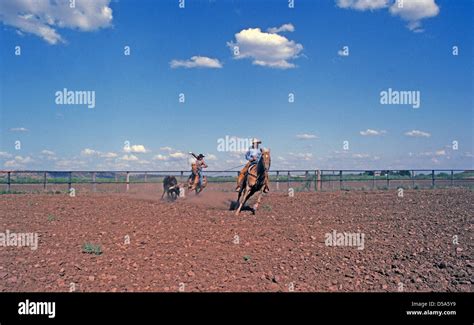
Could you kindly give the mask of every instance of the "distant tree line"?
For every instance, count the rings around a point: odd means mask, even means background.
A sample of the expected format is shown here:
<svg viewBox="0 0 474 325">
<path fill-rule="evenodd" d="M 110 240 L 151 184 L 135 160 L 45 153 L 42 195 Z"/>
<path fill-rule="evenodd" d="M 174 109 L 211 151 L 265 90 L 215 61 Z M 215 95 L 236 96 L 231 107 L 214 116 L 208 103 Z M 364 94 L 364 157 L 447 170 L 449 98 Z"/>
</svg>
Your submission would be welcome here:
<svg viewBox="0 0 474 325">
<path fill-rule="evenodd" d="M 411 176 L 411 172 L 408 170 L 391 171 L 389 170 L 381 170 L 380 172 L 376 171 L 366 171 L 361 175 L 374 176 L 374 172 L 376 176 L 384 176 L 388 175 L 399 176 L 406 176 L 410 177 Z"/>
</svg>

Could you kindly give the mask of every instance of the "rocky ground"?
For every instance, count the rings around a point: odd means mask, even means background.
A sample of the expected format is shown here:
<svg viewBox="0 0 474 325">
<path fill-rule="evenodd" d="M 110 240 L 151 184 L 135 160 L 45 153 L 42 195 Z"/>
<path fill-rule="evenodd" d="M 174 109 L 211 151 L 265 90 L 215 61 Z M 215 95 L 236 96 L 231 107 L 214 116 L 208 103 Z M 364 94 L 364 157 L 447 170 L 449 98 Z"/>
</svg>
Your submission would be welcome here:
<svg viewBox="0 0 474 325">
<path fill-rule="evenodd" d="M 205 192 L 199 197 L 181 199 L 174 203 L 159 200 L 159 195 L 91 194 L 69 197 L 65 195 L 18 194 L 0 195 L 0 233 L 16 233 L 33 232 L 39 235 L 38 248 L 0 246 L 0 291 L 170 291 L 462 291 L 471 291 L 474 282 L 473 231 L 474 192 L 466 189 L 445 189 L 441 190 L 405 190 L 401 198 L 396 191 L 346 191 L 315 193 L 296 192 L 293 198 L 278 192 L 265 196 L 256 216 L 246 212 L 237 217 L 227 207 L 234 193 Z M 327 232 L 364 234 L 363 250 L 353 246 L 326 246 Z M 87 243 L 100 246 L 101 254 L 85 253 L 83 247 Z"/>
</svg>

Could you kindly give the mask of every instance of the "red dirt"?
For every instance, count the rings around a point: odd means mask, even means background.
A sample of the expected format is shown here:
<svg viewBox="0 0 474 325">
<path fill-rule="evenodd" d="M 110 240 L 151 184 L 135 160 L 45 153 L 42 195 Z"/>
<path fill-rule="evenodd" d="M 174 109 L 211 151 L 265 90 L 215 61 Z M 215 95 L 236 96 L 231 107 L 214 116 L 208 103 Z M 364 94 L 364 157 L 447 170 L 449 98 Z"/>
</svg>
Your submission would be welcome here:
<svg viewBox="0 0 474 325">
<path fill-rule="evenodd" d="M 73 281 L 77 291 L 178 291 L 180 287 L 186 291 L 290 291 L 369 291 L 471 291 L 473 281 L 473 231 L 474 192 L 464 189 L 441 190 L 405 190 L 404 197 L 397 197 L 397 190 L 369 192 L 365 191 L 309 193 L 296 192 L 293 198 L 275 193 L 265 196 L 256 215 L 245 212 L 237 217 L 227 208 L 235 193 L 204 192 L 198 197 L 188 197 L 173 203 L 158 200 L 160 195 L 87 194 L 70 197 L 63 195 L 0 195 L 0 232 L 37 232 L 40 238 L 37 251 L 26 247 L 0 247 L 0 291 L 68 291 Z M 341 232 L 360 232 L 365 234 L 364 250 L 354 247 L 330 247 L 325 245 L 325 234 L 334 230 Z M 83 253 L 82 246 L 87 242 L 100 245 L 103 252 L 100 256 Z M 124 244 L 126 235 L 130 236 L 130 244 Z M 453 235 L 458 237 L 458 245 L 453 244 Z"/>
</svg>

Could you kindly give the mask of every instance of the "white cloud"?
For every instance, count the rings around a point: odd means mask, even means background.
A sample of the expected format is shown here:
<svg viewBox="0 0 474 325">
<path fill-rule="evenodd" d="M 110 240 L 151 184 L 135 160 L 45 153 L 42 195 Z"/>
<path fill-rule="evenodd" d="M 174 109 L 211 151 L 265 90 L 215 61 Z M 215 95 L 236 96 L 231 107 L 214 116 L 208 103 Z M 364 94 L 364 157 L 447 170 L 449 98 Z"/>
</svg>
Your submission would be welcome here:
<svg viewBox="0 0 474 325">
<path fill-rule="evenodd" d="M 26 0 L 2 0 L 0 3 L 0 20 L 6 25 L 14 27 L 21 36 L 24 33 L 37 35 L 50 44 L 64 43 L 65 41 L 56 29 L 65 28 L 75 29 L 81 31 L 92 31 L 111 26 L 112 18 L 112 10 L 109 6 L 111 0 L 75 1 L 75 8 L 70 8 L 70 1 L 66 0 L 59 1 L 53 0 L 28 1 Z"/>
<path fill-rule="evenodd" d="M 430 137 L 431 135 L 432 134 L 423 131 L 417 130 L 413 130 L 405 133 L 406 136 L 415 137 Z"/>
<path fill-rule="evenodd" d="M 169 155 L 158 154 L 152 157 L 154 158 L 151 159 L 159 161 L 164 161 L 177 160 L 184 159 L 188 156 L 185 153 L 177 151 L 177 152 L 170 153 Z"/>
<path fill-rule="evenodd" d="M 260 28 L 248 28 L 250 29 L 245 29 L 235 34 L 235 41 L 229 42 L 226 44 L 234 54 L 234 59 L 242 59 L 246 58 L 253 59 L 252 64 L 266 67 L 283 69 L 294 68 L 296 65 L 288 61 L 298 58 L 300 53 L 303 49 L 302 45 L 289 40 L 285 37 L 275 33 L 262 32 Z M 238 51 L 234 51 L 237 46 Z"/>
<path fill-rule="evenodd" d="M 28 156 L 23 158 L 22 156 L 17 156 L 16 155 L 15 160 L 18 162 L 22 164 L 25 164 L 30 163 L 34 160 L 32 158 Z"/>
<path fill-rule="evenodd" d="M 141 160 L 137 161 L 138 164 L 143 165 L 149 165 L 150 163 L 150 161 L 146 160 Z"/>
<path fill-rule="evenodd" d="M 160 154 L 156 155 L 151 159 L 161 161 L 165 161 L 169 159 L 167 156 Z"/>
<path fill-rule="evenodd" d="M 119 159 L 126 161 L 137 161 L 138 159 L 139 158 L 132 154 L 128 155 L 124 155 Z"/>
<path fill-rule="evenodd" d="M 133 145 L 131 146 L 124 146 L 123 151 L 127 153 L 145 153 L 149 151 L 142 145 Z"/>
<path fill-rule="evenodd" d="M 118 155 L 115 153 L 111 152 L 107 152 L 105 153 L 100 153 L 100 157 L 110 159 L 112 158 L 116 158 Z"/>
<path fill-rule="evenodd" d="M 300 134 L 296 135 L 297 140 L 298 139 L 305 140 L 316 139 L 317 137 L 317 136 L 313 134 L 309 134 L 303 133 L 305 134 Z"/>
<path fill-rule="evenodd" d="M 42 149 L 41 154 L 48 156 L 53 156 L 56 154 L 52 151 L 48 150 L 43 150 Z"/>
<path fill-rule="evenodd" d="M 12 155 L 6 152 L 0 152 L 0 158 L 11 158 L 12 156 Z"/>
<path fill-rule="evenodd" d="M 72 160 L 68 159 L 64 159 L 56 162 L 56 167 L 65 170 L 70 170 L 79 168 L 83 168 L 87 165 L 85 161 L 83 161 L 75 159 Z"/>
<path fill-rule="evenodd" d="M 353 9 L 362 11 L 369 10 L 375 10 L 384 8 L 388 7 L 389 3 L 389 0 L 337 0 L 336 5 L 341 8 L 348 9 Z"/>
<path fill-rule="evenodd" d="M 209 154 L 209 153 L 205 155 L 206 160 L 213 161 L 217 160 L 217 157 L 213 154 Z"/>
<path fill-rule="evenodd" d="M 358 153 L 356 153 L 352 155 L 353 158 L 360 159 L 365 159 L 370 157 L 370 155 L 368 154 Z"/>
<path fill-rule="evenodd" d="M 186 60 L 172 60 L 170 63 L 170 67 L 173 68 L 177 68 L 181 67 L 188 68 L 222 68 L 222 63 L 217 59 L 201 56 L 194 56 L 190 58 L 192 59 Z"/>
<path fill-rule="evenodd" d="M 10 128 L 10 131 L 13 132 L 26 132 L 30 131 L 26 128 L 22 127 L 19 127 L 15 128 Z M 1 14 L 0 16 L 1 18 Z"/>
<path fill-rule="evenodd" d="M 15 156 L 15 158 L 11 160 L 5 162 L 4 165 L 5 167 L 22 168 L 27 164 L 33 162 L 33 159 L 30 157 L 29 156 L 25 157 L 19 156 Z"/>
<path fill-rule="evenodd" d="M 186 158 L 186 154 L 185 154 L 181 152 L 174 152 L 176 153 L 172 153 L 168 156 L 171 158 L 176 159 L 181 159 Z"/>
<path fill-rule="evenodd" d="M 442 156 L 446 156 L 446 150 L 442 149 L 438 150 L 434 151 L 436 152 L 422 152 L 418 155 L 424 157 Z"/>
<path fill-rule="evenodd" d="M 165 151 L 173 151 L 173 148 L 172 148 L 168 146 L 163 146 L 165 147 L 160 147 L 160 150 Z"/>
<path fill-rule="evenodd" d="M 275 27 L 269 28 L 267 30 L 268 32 L 273 34 L 274 33 L 289 32 L 293 32 L 295 31 L 295 27 L 290 23 L 286 24 L 283 24 L 283 25 L 279 27 Z"/>
<path fill-rule="evenodd" d="M 384 134 L 387 132 L 384 130 L 378 130 L 368 129 L 364 131 L 360 131 L 360 134 L 363 136 L 379 136 Z"/>
<path fill-rule="evenodd" d="M 101 154 L 99 153 L 101 152 L 88 148 L 86 148 L 82 150 L 81 153 L 82 156 L 93 156 Z"/>
<path fill-rule="evenodd" d="M 439 14 L 439 8 L 435 2 L 435 0 L 404 0 L 401 6 L 396 2 L 391 6 L 389 10 L 392 15 L 396 16 L 400 16 L 403 20 L 408 21 L 407 27 L 411 30 L 415 32 L 422 32 L 421 25 L 421 20 L 424 19 L 434 17 Z"/>
<path fill-rule="evenodd" d="M 360 11 L 373 10 L 388 8 L 388 9 L 392 16 L 398 16 L 402 19 L 408 22 L 407 27 L 414 32 L 421 32 L 425 31 L 421 27 L 421 20 L 437 16 L 440 10 L 438 6 L 435 2 L 435 0 L 402 0 L 401 2 L 392 0 L 336 0 L 336 5 L 341 8 L 348 9 L 352 9 Z"/>
<path fill-rule="evenodd" d="M 93 149 L 87 148 L 86 148 L 81 151 L 81 155 L 90 157 L 95 156 L 108 159 L 116 158 L 118 156 L 116 153 L 112 152 L 101 152 Z"/>
</svg>

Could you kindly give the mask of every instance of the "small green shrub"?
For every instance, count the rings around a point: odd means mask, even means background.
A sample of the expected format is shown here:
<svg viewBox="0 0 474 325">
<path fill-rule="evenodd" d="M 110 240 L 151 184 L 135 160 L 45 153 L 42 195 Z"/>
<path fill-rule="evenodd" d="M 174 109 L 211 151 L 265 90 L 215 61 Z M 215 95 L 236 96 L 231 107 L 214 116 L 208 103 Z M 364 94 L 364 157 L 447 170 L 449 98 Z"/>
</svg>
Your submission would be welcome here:
<svg viewBox="0 0 474 325">
<path fill-rule="evenodd" d="M 86 243 L 83 245 L 82 252 L 84 253 L 97 255 L 101 255 L 102 253 L 101 247 L 99 245 L 95 245 L 91 243 Z"/>
</svg>

